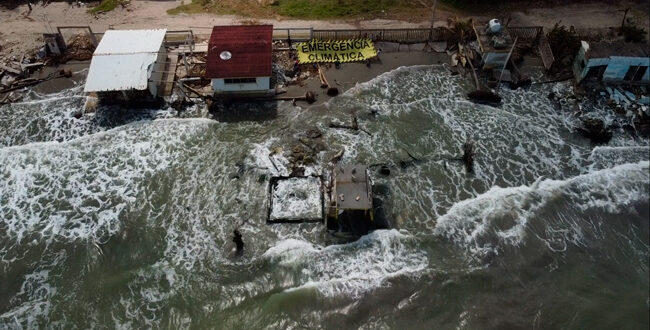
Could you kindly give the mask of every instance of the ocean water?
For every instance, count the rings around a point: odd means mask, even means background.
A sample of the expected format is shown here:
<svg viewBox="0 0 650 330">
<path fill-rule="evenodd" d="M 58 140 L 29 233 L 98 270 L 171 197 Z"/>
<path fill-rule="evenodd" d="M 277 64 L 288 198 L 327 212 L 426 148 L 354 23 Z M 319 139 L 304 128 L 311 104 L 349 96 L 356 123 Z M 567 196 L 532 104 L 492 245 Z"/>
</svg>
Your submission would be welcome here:
<svg viewBox="0 0 650 330">
<path fill-rule="evenodd" d="M 73 115 L 83 108 L 85 99 L 80 86 L 52 95 L 30 94 L 25 102 L 0 107 L 0 329 L 40 328 L 391 329 L 648 329 L 649 320 L 649 231 L 650 163 L 648 142 L 617 130 L 608 145 L 596 146 L 573 131 L 578 119 L 577 112 L 621 122 L 597 104 L 576 106 L 567 98 L 556 104 L 545 97 L 551 91 L 564 96 L 571 88 L 569 84 L 534 85 L 526 89 L 502 90 L 504 104 L 497 108 L 468 102 L 463 95 L 472 88 L 469 78 L 450 75 L 445 66 L 402 67 L 359 85 L 323 105 L 306 108 L 281 102 L 272 116 L 260 116 L 261 120 L 220 122 L 198 105 L 180 114 L 172 109 L 130 109 L 103 107 L 78 119 Z M 390 229 L 375 231 L 353 242 L 334 241 L 321 223 L 266 224 L 269 176 L 288 174 L 290 150 L 310 127 L 321 130 L 325 146 L 306 173 L 324 172 L 331 157 L 343 148 L 343 163 L 386 164 L 392 169 L 388 177 L 371 170 Z M 457 159 L 467 138 L 473 140 L 476 150 L 475 173 L 467 174 Z M 349 122 L 354 113 L 367 133 L 327 128 L 330 120 Z M 246 246 L 241 256 L 236 255 L 231 235 L 238 227 Z M 301 203 L 287 202 L 278 212 L 284 216 L 303 211 Z M 262 113 L 269 110 L 261 106 L 251 111 Z"/>
</svg>

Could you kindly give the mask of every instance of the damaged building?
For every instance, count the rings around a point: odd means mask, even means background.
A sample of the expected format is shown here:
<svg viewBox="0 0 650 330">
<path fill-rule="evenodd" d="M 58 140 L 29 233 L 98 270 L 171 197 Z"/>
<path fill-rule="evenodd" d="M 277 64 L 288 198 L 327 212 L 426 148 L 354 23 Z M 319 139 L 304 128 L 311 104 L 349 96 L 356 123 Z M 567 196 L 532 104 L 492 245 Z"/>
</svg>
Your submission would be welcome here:
<svg viewBox="0 0 650 330">
<path fill-rule="evenodd" d="M 109 30 L 105 32 L 93 54 L 92 59 L 84 89 L 86 93 L 94 92 L 103 101 L 143 101 L 157 99 L 158 91 L 166 61 L 166 52 L 164 41 L 166 33 L 165 28 L 155 30 Z"/>
<path fill-rule="evenodd" d="M 374 217 L 372 182 L 368 173 L 368 167 L 361 165 L 337 165 L 332 169 L 331 182 L 331 187 L 327 212 L 326 225 L 328 229 L 338 233 L 350 233 L 358 235 L 363 235 L 375 228 Z"/>
<path fill-rule="evenodd" d="M 607 42 L 593 42 L 581 41 L 581 46 L 573 64 L 573 72 L 577 83 L 590 82 L 601 82 L 613 84 L 634 84 L 643 85 L 650 83 L 650 70 L 647 69 L 650 64 L 650 52 L 647 44 L 642 44 L 628 43 L 623 41 Z"/>
<path fill-rule="evenodd" d="M 496 19 L 492 19 L 484 28 L 474 26 L 474 30 L 477 38 L 480 53 L 482 57 L 482 69 L 500 69 L 506 67 L 506 61 L 508 60 L 510 51 L 514 43 L 514 39 L 506 28 L 501 25 L 500 21 Z"/>
</svg>

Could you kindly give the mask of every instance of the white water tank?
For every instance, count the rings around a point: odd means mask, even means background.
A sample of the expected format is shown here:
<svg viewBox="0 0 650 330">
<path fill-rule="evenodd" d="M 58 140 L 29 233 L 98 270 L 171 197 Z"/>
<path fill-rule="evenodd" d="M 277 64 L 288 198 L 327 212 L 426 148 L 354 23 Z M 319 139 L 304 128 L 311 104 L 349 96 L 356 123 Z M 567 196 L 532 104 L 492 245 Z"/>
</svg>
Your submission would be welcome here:
<svg viewBox="0 0 650 330">
<path fill-rule="evenodd" d="M 488 29 L 490 33 L 495 34 L 501 33 L 502 27 L 501 22 L 497 19 L 491 19 L 488 24 Z"/>
</svg>

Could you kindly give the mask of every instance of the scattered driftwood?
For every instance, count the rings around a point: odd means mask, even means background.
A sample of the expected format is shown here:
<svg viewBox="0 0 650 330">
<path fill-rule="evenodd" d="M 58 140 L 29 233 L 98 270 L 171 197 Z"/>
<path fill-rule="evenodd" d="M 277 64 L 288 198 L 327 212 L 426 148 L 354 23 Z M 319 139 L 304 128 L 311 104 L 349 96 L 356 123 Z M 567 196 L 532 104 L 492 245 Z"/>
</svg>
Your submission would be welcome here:
<svg viewBox="0 0 650 330">
<path fill-rule="evenodd" d="M 466 61 L 469 65 L 471 69 L 474 79 L 476 86 L 476 90 L 473 91 L 467 94 L 468 97 L 471 101 L 479 103 L 498 104 L 501 102 L 501 97 L 497 94 L 490 91 L 482 88 L 480 84 L 471 59 Z"/>
<path fill-rule="evenodd" d="M 359 126 L 357 117 L 353 115 L 352 125 L 348 125 L 340 123 L 332 122 L 330 122 L 329 127 L 331 128 L 342 129 L 359 130 L 369 135 L 373 135 L 371 133 Z"/>
<path fill-rule="evenodd" d="M 342 149 L 336 154 L 335 154 L 331 160 L 332 163 L 336 163 L 341 160 L 344 154 L 344 149 Z"/>
<path fill-rule="evenodd" d="M 15 98 L 11 96 L 11 93 L 7 93 L 4 97 L 0 99 L 0 105 L 11 104 L 9 103 L 14 103 L 20 100 L 24 96 L 20 95 L 16 96 Z"/>
<path fill-rule="evenodd" d="M 296 101 L 301 100 L 307 101 L 310 105 L 316 101 L 316 97 L 314 93 L 310 91 L 307 91 L 304 96 L 288 96 L 276 97 L 276 100 L 291 100 L 294 106 L 296 105 Z"/>
<path fill-rule="evenodd" d="M 511 48 L 507 56 L 505 61 L 504 68 L 501 70 L 499 78 L 497 84 L 496 90 L 498 91 L 499 88 L 502 80 L 503 74 L 513 52 L 513 50 L 514 50 L 518 40 L 518 37 L 515 37 L 515 39 Z"/>
<path fill-rule="evenodd" d="M 416 157 L 413 156 L 408 150 L 404 149 L 403 149 L 407 154 L 413 161 L 420 161 L 420 159 Z"/>
<path fill-rule="evenodd" d="M 190 91 L 195 94 L 205 102 L 209 105 L 214 99 L 212 95 L 206 95 L 202 93 L 198 90 L 189 86 L 189 85 L 183 82 L 181 84 L 182 87 L 186 88 Z"/>
<path fill-rule="evenodd" d="M 44 62 L 39 62 L 27 64 L 23 64 L 21 61 L 21 67 L 22 71 L 24 71 L 28 69 L 39 67 L 44 65 Z"/>
<path fill-rule="evenodd" d="M 379 168 L 379 173 L 386 176 L 391 174 L 390 168 L 397 166 L 402 169 L 406 169 L 412 166 L 423 163 L 430 162 L 444 161 L 445 169 L 447 165 L 446 161 L 462 162 L 465 166 L 467 173 L 473 173 L 474 165 L 475 151 L 473 142 L 468 139 L 463 146 L 463 153 L 462 157 L 449 157 L 445 156 L 426 158 L 416 157 L 407 150 L 403 149 L 409 157 L 409 159 L 396 161 L 396 163 L 392 162 L 377 163 L 369 165 L 370 168 Z"/>
<path fill-rule="evenodd" d="M 320 66 L 318 66 L 318 72 L 319 78 L 321 82 L 321 87 L 323 88 L 327 88 L 327 94 L 330 96 L 334 96 L 338 95 L 339 91 L 337 87 L 332 87 L 327 80 L 325 76 L 324 72 Z"/>
<path fill-rule="evenodd" d="M 28 78 L 20 80 L 15 81 L 10 85 L 6 88 L 0 90 L 0 94 L 6 93 L 26 87 L 32 86 L 45 81 L 62 77 L 69 77 L 71 74 L 69 76 L 68 72 L 70 71 L 64 69 L 58 72 L 53 73 L 44 78 Z"/>
<path fill-rule="evenodd" d="M 510 83 L 510 87 L 513 89 L 533 84 L 531 78 L 525 75 L 520 71 L 515 62 L 511 60 L 510 62 L 514 71 L 516 74 L 517 80 L 514 82 Z"/>
<path fill-rule="evenodd" d="M 270 154 L 269 157 L 268 157 L 276 172 L 279 172 L 279 170 L 277 166 L 273 160 L 272 154 Z"/>
<path fill-rule="evenodd" d="M 8 66 L 6 66 L 2 64 L 0 64 L 0 69 L 2 69 L 15 75 L 20 75 L 22 73 L 21 71 Z"/>
</svg>

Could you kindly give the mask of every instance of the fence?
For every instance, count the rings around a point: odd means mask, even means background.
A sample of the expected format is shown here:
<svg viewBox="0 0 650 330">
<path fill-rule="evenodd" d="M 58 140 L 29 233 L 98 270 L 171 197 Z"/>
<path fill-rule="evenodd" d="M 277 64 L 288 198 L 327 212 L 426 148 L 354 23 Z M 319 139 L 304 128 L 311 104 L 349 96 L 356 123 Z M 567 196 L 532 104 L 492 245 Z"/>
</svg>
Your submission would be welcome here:
<svg viewBox="0 0 650 330">
<path fill-rule="evenodd" d="M 354 38 L 369 38 L 375 41 L 396 42 L 405 44 L 422 43 L 429 41 L 436 41 L 445 40 L 445 35 L 444 31 L 440 29 L 415 28 L 413 29 L 350 29 L 328 30 L 313 30 L 313 38 L 325 40 L 356 39 Z"/>
<path fill-rule="evenodd" d="M 508 33 L 513 37 L 518 37 L 518 40 L 524 43 L 529 43 L 537 47 L 538 52 L 545 68 L 545 69 L 549 70 L 553 64 L 555 59 L 547 39 L 541 26 L 531 26 L 529 27 L 508 27 Z"/>
<path fill-rule="evenodd" d="M 449 33 L 445 28 L 436 28 L 432 29 L 426 28 L 400 29 L 324 29 L 302 28 L 273 28 L 273 40 L 286 40 L 290 39 L 295 42 L 306 41 L 313 39 L 332 40 L 339 40 L 361 38 L 370 38 L 376 41 L 394 42 L 406 44 L 419 43 L 423 43 L 429 41 L 445 41 Z M 203 26 L 193 26 L 189 29 L 209 31 L 213 27 Z M 195 37 L 208 37 L 210 34 L 195 33 Z"/>
<path fill-rule="evenodd" d="M 303 41 L 307 41 L 313 38 L 313 28 L 273 28 L 273 40 L 282 40 Z"/>
<path fill-rule="evenodd" d="M 538 51 L 541 58 L 544 66 L 546 70 L 550 70 L 551 67 L 555 61 L 554 56 L 551 49 L 546 36 L 542 33 L 539 39 L 538 44 Z"/>
<path fill-rule="evenodd" d="M 542 26 L 532 26 L 528 27 L 507 27 L 508 32 L 513 38 L 518 37 L 519 42 L 537 42 L 538 38 L 543 30 Z"/>
<path fill-rule="evenodd" d="M 194 34 L 192 30 L 168 30 L 165 35 L 164 42 L 166 46 L 175 46 L 192 44 L 194 41 Z"/>
</svg>

